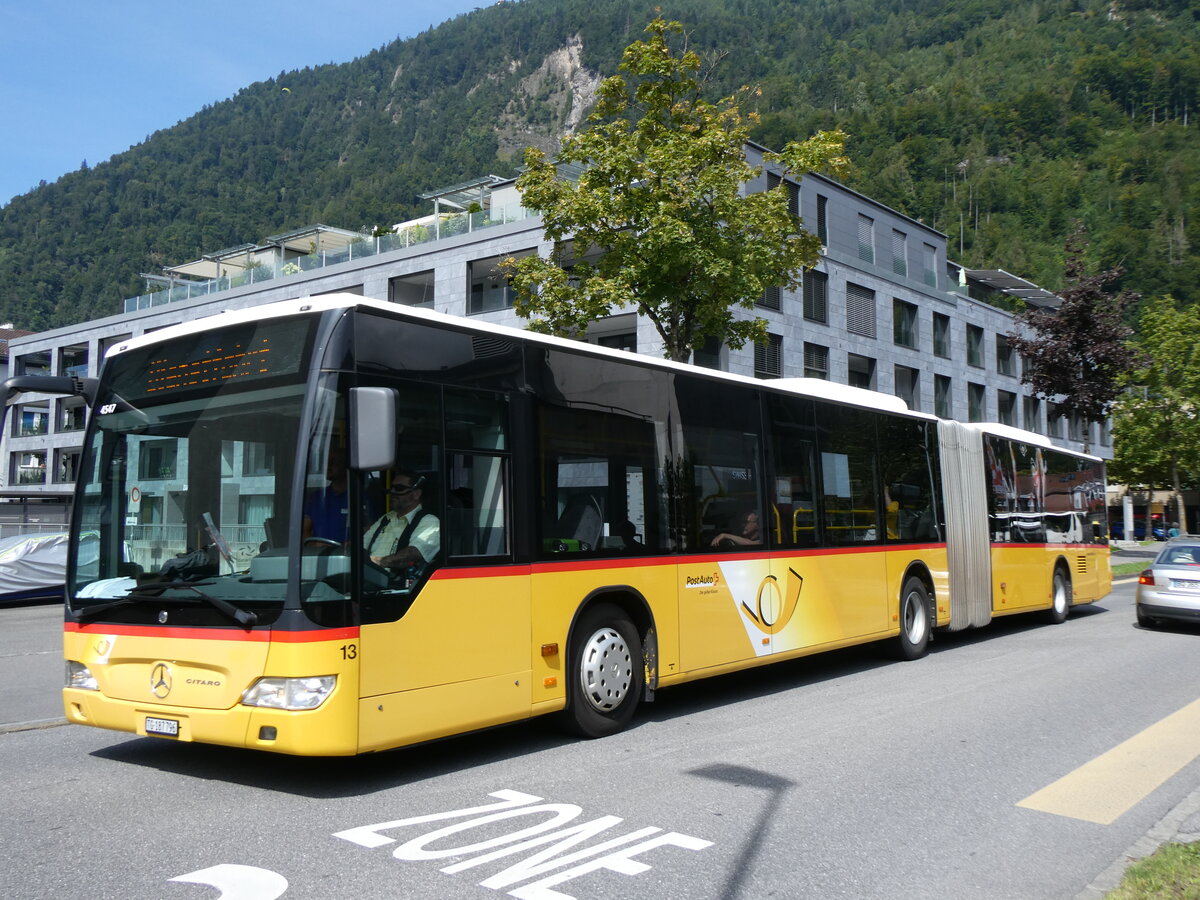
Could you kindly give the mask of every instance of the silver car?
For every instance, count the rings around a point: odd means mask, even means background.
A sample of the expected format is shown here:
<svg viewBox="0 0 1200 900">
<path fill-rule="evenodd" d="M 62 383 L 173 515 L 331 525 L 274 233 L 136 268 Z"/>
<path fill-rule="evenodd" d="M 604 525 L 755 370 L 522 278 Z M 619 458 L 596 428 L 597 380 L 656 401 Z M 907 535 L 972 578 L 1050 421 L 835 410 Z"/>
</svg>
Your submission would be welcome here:
<svg viewBox="0 0 1200 900">
<path fill-rule="evenodd" d="M 1170 540 L 1158 554 L 1151 566 L 1140 574 L 1136 594 L 1136 614 L 1139 625 L 1150 628 L 1166 620 L 1173 620 L 1200 623 L 1200 537 L 1191 536 Z"/>
</svg>

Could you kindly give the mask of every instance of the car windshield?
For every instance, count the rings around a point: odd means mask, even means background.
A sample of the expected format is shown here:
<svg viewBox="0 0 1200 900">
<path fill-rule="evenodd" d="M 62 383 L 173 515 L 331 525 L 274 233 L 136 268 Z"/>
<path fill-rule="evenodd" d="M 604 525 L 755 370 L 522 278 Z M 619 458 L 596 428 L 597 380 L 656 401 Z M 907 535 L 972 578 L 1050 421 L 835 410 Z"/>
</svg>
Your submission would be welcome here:
<svg viewBox="0 0 1200 900">
<path fill-rule="evenodd" d="M 280 555 L 288 513 L 304 392 L 302 364 L 311 323 L 307 319 L 241 325 L 119 355 L 110 361 L 82 463 L 71 597 L 76 611 L 124 615 L 147 600 L 157 615 L 167 606 L 171 622 L 254 624 L 260 614 L 280 609 L 286 595 L 286 564 L 267 565 L 253 578 L 252 562 L 265 555 Z"/>
</svg>

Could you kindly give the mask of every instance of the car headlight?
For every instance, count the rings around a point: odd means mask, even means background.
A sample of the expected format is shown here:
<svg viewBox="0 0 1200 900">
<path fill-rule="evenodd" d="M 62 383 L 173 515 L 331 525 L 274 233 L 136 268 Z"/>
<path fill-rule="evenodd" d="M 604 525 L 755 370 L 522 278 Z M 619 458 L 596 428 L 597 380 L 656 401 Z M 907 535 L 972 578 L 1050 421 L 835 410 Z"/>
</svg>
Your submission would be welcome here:
<svg viewBox="0 0 1200 900">
<path fill-rule="evenodd" d="M 66 663 L 65 684 L 66 688 L 73 688 L 89 690 L 100 690 L 97 681 L 87 666 L 80 662 L 69 659 Z"/>
<path fill-rule="evenodd" d="M 336 683 L 336 676 L 312 676 L 296 678 L 266 677 L 258 680 L 243 694 L 242 701 L 244 705 L 290 710 L 306 710 L 318 708 L 327 698 L 333 690 Z"/>
</svg>

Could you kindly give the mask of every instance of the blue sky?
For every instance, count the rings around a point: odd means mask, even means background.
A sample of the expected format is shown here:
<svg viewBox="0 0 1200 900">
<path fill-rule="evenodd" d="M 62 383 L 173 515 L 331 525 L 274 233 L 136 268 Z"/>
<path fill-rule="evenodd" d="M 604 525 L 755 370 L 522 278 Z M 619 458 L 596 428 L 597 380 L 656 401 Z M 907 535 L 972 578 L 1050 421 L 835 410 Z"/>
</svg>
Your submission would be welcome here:
<svg viewBox="0 0 1200 900">
<path fill-rule="evenodd" d="M 192 115 L 205 105 L 226 99 L 248 84 L 307 66 L 346 62 L 398 38 L 410 37 L 492 0 L 304 0 L 245 2 L 198 0 L 0 0 L 0 207 L 44 181 L 52 182 L 86 162 L 95 165 Z"/>
</svg>

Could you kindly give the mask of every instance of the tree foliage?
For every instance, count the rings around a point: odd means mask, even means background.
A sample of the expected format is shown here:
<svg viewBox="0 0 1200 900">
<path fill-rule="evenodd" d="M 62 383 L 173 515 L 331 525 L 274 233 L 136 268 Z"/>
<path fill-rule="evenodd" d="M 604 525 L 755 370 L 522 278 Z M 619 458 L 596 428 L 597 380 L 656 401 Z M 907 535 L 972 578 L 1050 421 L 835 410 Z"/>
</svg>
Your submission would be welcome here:
<svg viewBox="0 0 1200 900">
<path fill-rule="evenodd" d="M 531 320 L 531 328 L 563 335 L 583 334 L 590 322 L 629 307 L 651 320 L 663 341 L 665 357 L 687 362 L 694 347 L 711 337 L 736 348 L 751 340 L 765 340 L 765 320 L 734 317 L 735 307 L 751 309 L 769 285 L 797 286 L 802 270 L 818 261 L 820 241 L 797 225 L 784 183 L 765 191 L 747 192 L 745 186 L 763 173 L 747 161 L 745 151 L 754 114 L 742 115 L 743 105 L 757 93 L 747 87 L 714 103 L 703 99 L 700 56 L 682 42 L 682 24 L 657 17 L 646 27 L 647 40 L 634 41 L 623 54 L 622 73 L 603 80 L 586 130 L 565 138 L 555 160 L 533 147 L 526 152 L 526 170 L 517 180 L 524 206 L 541 211 L 546 239 L 555 243 L 552 255 L 507 259 L 503 266 L 517 290 L 516 311 Z M 768 161 L 790 172 L 844 167 L 843 134 L 833 131 L 787 147 Z M 576 180 L 561 175 L 563 165 L 582 169 Z"/>
<path fill-rule="evenodd" d="M 1121 379 L 1127 390 L 1115 405 L 1113 430 L 1115 457 L 1109 469 L 1112 477 L 1130 484 L 1172 486 L 1177 493 L 1184 484 L 1200 483 L 1200 306 L 1181 307 L 1171 298 L 1156 298 L 1142 305 L 1137 338 L 1134 345 L 1140 353 L 1140 363 Z"/>
<path fill-rule="evenodd" d="M 1089 275 L 1083 260 L 1084 232 L 1078 229 L 1067 245 L 1066 271 L 1068 286 L 1060 292 L 1061 306 L 1054 310 L 1031 309 L 1017 317 L 1019 332 L 1008 335 L 1011 346 L 1023 357 L 1022 380 L 1042 396 L 1056 402 L 1062 415 L 1080 417 L 1086 422 L 1104 421 L 1121 390 L 1121 378 L 1137 361 L 1138 353 L 1126 343 L 1133 330 L 1124 321 L 1125 310 L 1139 298 L 1131 292 L 1109 293 L 1105 287 L 1120 278 L 1119 269 Z"/>
</svg>

